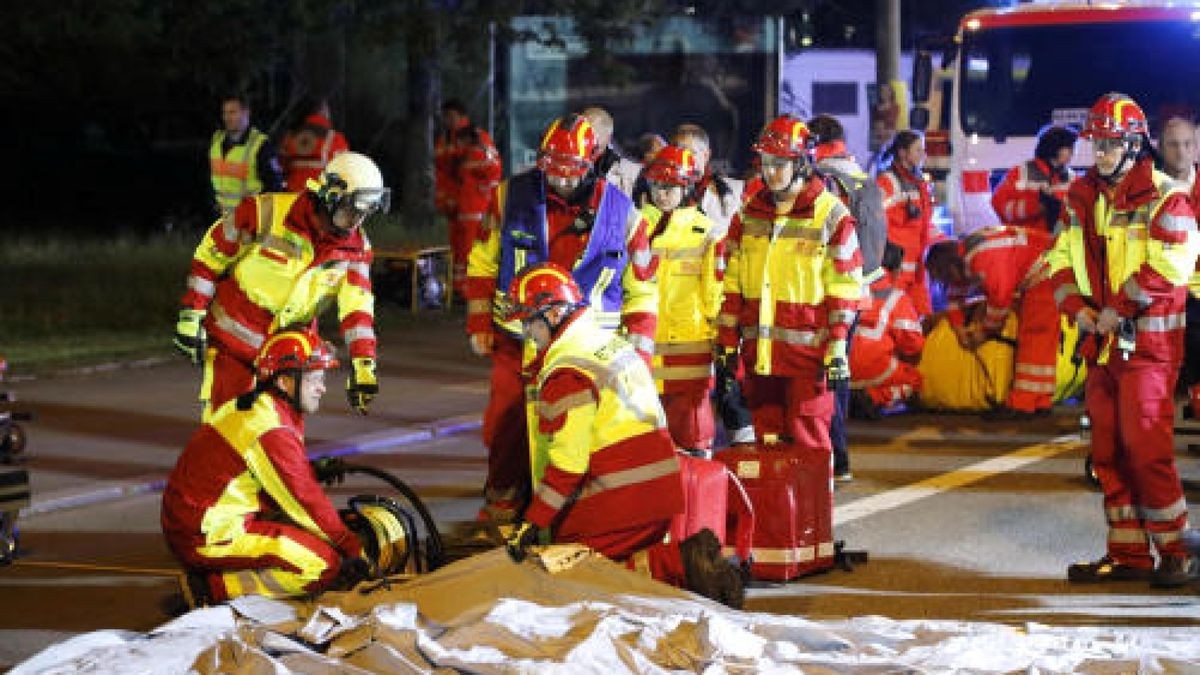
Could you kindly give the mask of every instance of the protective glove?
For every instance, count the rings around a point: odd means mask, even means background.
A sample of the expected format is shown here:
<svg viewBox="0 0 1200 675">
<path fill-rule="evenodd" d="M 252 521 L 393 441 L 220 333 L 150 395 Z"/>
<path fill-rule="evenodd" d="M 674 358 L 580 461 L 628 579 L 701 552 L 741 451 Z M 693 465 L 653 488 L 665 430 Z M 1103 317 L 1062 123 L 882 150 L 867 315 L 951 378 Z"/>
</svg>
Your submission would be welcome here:
<svg viewBox="0 0 1200 675">
<path fill-rule="evenodd" d="M 1097 327 L 1096 323 L 1098 315 L 1097 311 L 1093 308 L 1089 307 L 1082 307 L 1076 314 L 1074 318 L 1078 331 L 1085 333 L 1093 333 L 1097 332 Z"/>
<path fill-rule="evenodd" d="M 368 406 L 378 392 L 378 385 L 375 372 L 376 364 L 374 359 L 369 357 L 354 357 L 352 361 L 352 371 L 346 382 L 346 390 L 348 402 L 352 409 L 363 415 L 366 415 Z"/>
<path fill-rule="evenodd" d="M 846 353 L 847 349 L 847 340 L 830 340 L 825 353 L 824 364 L 827 380 L 832 383 L 850 380 L 850 372 Z"/>
<path fill-rule="evenodd" d="M 335 589 L 349 590 L 361 582 L 375 577 L 370 562 L 359 556 L 344 556 L 341 560 L 338 577 L 334 585 Z"/>
<path fill-rule="evenodd" d="M 539 535 L 539 530 L 537 526 L 526 521 L 520 521 L 515 524 L 515 528 L 505 541 L 507 552 L 514 562 L 520 563 L 526 558 L 529 547 L 537 543 Z"/>
<path fill-rule="evenodd" d="M 310 460 L 310 464 L 318 481 L 326 486 L 330 486 L 343 483 L 346 475 L 345 464 L 340 458 L 330 457 Z"/>
<path fill-rule="evenodd" d="M 483 333 L 473 333 L 469 335 L 470 346 L 473 353 L 478 356 L 487 356 L 491 354 L 494 348 L 494 334 L 489 332 Z"/>
<path fill-rule="evenodd" d="M 193 365 L 199 365 L 203 363 L 206 345 L 206 332 L 201 324 L 206 314 L 205 310 L 185 308 L 180 310 L 177 322 L 173 344 L 180 352 L 186 356 Z"/>
<path fill-rule="evenodd" d="M 1110 307 L 1105 307 L 1099 314 L 1096 320 L 1095 325 L 1096 332 L 1100 334 L 1109 334 L 1117 331 L 1121 322 L 1121 317 L 1116 310 Z"/>
</svg>

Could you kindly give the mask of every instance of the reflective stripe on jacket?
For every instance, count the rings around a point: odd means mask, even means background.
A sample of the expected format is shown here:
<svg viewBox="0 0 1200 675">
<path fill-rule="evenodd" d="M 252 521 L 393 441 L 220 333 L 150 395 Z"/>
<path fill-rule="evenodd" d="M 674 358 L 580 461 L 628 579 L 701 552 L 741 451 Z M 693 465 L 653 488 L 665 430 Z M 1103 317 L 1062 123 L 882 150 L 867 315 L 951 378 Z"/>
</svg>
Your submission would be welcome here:
<svg viewBox="0 0 1200 675">
<path fill-rule="evenodd" d="M 1157 360 L 1174 362 L 1183 357 L 1186 285 L 1200 251 L 1200 239 L 1185 187 L 1154 170 L 1149 160 L 1140 160 L 1114 189 L 1105 191 L 1105 183 L 1094 170 L 1073 183 L 1069 192 L 1067 224 L 1047 256 L 1056 301 L 1061 311 L 1072 318 L 1086 305 L 1098 310 L 1111 306 L 1123 318 L 1134 318 L 1137 331 L 1135 355 Z"/>
<path fill-rule="evenodd" d="M 713 343 L 715 336 L 715 318 L 720 308 L 725 262 L 721 243 L 713 240 L 715 224 L 694 206 L 677 209 L 665 217 L 653 204 L 646 204 L 641 211 L 654 233 L 651 238 L 652 250 L 657 259 L 659 306 L 671 310 L 660 315 L 656 333 L 653 372 L 659 393 L 673 393 L 687 389 L 706 388 L 711 384 Z"/>
<path fill-rule="evenodd" d="M 887 218 L 888 240 L 903 248 L 903 260 L 897 278 L 896 286 L 909 292 L 918 313 L 925 315 L 932 311 L 928 292 L 924 262 L 925 254 L 929 246 L 945 238 L 932 221 L 933 198 L 932 190 L 927 181 L 917 177 L 898 167 L 893 168 L 878 175 L 876 180 L 883 192 L 884 207 Z"/>
<path fill-rule="evenodd" d="M 853 335 L 853 344 L 848 353 L 852 378 L 850 388 L 861 389 L 882 385 L 899 367 L 897 354 L 912 358 L 921 354 L 925 341 L 919 317 L 907 294 L 893 287 L 889 278 L 885 276 L 872 284 L 870 306 L 859 313 L 857 326 Z"/>
<path fill-rule="evenodd" d="M 1065 180 L 1060 180 L 1061 176 L 1055 174 L 1043 160 L 1033 159 L 1016 166 L 1007 172 L 992 197 L 992 206 L 1001 221 L 1006 224 L 1053 232 L 1056 224 L 1047 222 L 1045 208 L 1042 203 L 1041 191 L 1047 187 L 1058 200 L 1065 200 L 1070 180 L 1069 169 Z"/>
<path fill-rule="evenodd" d="M 256 162 L 259 151 L 267 139 L 267 135 L 252 127 L 248 132 L 244 143 L 231 146 L 227 153 L 222 151 L 227 132 L 222 129 L 214 133 L 210 147 L 209 158 L 212 185 L 217 203 L 225 211 L 233 210 L 244 197 L 261 193 L 264 187 L 259 177 Z"/>
<path fill-rule="evenodd" d="M 359 555 L 359 539 L 347 529 L 316 479 L 305 451 L 301 417 L 292 407 L 270 394 L 261 394 L 249 411 L 238 410 L 235 400 L 224 405 L 192 437 L 181 454 L 163 492 L 161 524 L 173 546 L 181 545 L 204 553 L 206 545 L 217 547 L 247 535 L 246 524 L 276 506 L 288 520 L 348 555 Z"/>
<path fill-rule="evenodd" d="M 678 461 L 651 375 L 644 361 L 624 338 L 599 327 L 588 309 L 575 315 L 546 351 L 533 400 L 537 410 L 537 430 L 530 429 L 533 448 L 534 498 L 524 517 L 541 528 L 556 523 L 555 533 L 564 537 L 616 530 L 669 519 L 683 509 L 683 496 Z"/>
<path fill-rule="evenodd" d="M 757 193 L 734 221 L 727 242 L 730 251 L 724 287 L 724 303 L 718 318 L 718 338 L 721 345 L 734 348 L 741 341 L 748 369 L 759 375 L 801 375 L 820 365 L 828 339 L 846 339 L 862 293 L 861 259 L 853 219 L 846 206 L 817 180 L 807 183 L 788 214 L 777 215 L 770 191 Z"/>
<path fill-rule="evenodd" d="M 1042 256 L 1053 244 L 1052 234 L 1043 229 L 1008 226 L 996 226 L 979 229 L 964 238 L 964 264 L 970 277 L 978 280 L 978 288 L 986 297 L 986 311 L 982 326 L 998 332 L 1002 328 L 1009 312 L 1013 310 L 1023 291 L 1048 277 Z"/>
<path fill-rule="evenodd" d="M 209 310 L 204 324 L 212 341 L 246 364 L 252 363 L 267 335 L 279 328 L 312 321 L 330 303 L 337 300 L 339 325 L 351 356 L 375 356 L 374 303 L 370 280 L 371 246 L 361 229 L 341 239 L 323 233 L 314 195 L 308 193 L 268 193 L 243 202 L 234 212 L 221 218 L 209 229 L 194 255 L 182 306 Z"/>
<path fill-rule="evenodd" d="M 280 149 L 280 162 L 285 172 L 286 186 L 289 191 L 298 192 L 305 191 L 308 179 L 316 179 L 332 157 L 349 150 L 349 145 L 344 135 L 333 128 L 329 119 L 322 115 L 312 114 L 306 118 L 301 128 L 286 135 Z"/>
</svg>

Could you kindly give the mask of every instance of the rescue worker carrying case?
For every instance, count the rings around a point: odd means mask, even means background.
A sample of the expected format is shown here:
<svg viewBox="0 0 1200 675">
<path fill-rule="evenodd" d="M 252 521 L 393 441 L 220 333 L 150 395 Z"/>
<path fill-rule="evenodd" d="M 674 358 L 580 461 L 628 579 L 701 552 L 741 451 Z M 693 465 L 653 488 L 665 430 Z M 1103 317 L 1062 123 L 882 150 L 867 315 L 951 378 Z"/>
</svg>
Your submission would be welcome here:
<svg viewBox="0 0 1200 675">
<path fill-rule="evenodd" d="M 725 464 L 744 486 L 756 514 L 752 550 L 751 577 L 768 581 L 786 581 L 805 575 L 831 569 L 835 563 L 835 549 L 832 534 L 832 464 L 830 451 L 781 443 L 760 445 L 738 445 L 717 453 L 716 458 Z"/>
</svg>

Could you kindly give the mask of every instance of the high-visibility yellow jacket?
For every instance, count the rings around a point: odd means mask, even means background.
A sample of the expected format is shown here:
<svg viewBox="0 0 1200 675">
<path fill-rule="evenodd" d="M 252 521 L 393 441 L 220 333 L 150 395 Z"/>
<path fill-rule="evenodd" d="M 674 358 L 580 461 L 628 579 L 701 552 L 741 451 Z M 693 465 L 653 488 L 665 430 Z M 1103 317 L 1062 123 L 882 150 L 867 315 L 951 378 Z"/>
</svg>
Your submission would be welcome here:
<svg viewBox="0 0 1200 675">
<path fill-rule="evenodd" d="M 658 261 L 658 307 L 670 309 L 660 314 L 656 331 L 653 373 L 660 394 L 711 386 L 713 345 L 716 331 L 715 319 L 720 307 L 725 266 L 723 241 L 714 241 L 716 224 L 694 206 L 676 209 L 666 216 L 651 203 L 640 209 L 651 229 L 651 248 Z"/>
<path fill-rule="evenodd" d="M 224 129 L 214 133 L 209 151 L 211 180 L 216 200 L 223 211 L 232 211 L 244 197 L 261 193 L 264 187 L 255 165 L 259 151 L 267 140 L 266 134 L 254 128 L 249 128 L 244 143 L 231 146 L 227 153 L 223 152 L 223 146 L 227 133 Z"/>
<path fill-rule="evenodd" d="M 1154 169 L 1148 159 L 1139 161 L 1115 188 L 1109 188 L 1093 169 L 1070 186 L 1067 203 L 1067 223 L 1047 255 L 1057 305 L 1071 319 L 1086 305 L 1099 310 L 1110 306 L 1124 318 L 1136 319 L 1136 355 L 1158 361 L 1177 361 L 1182 358 L 1187 283 L 1200 251 L 1200 239 L 1185 187 Z M 1107 350 L 1100 352 L 1101 363 L 1108 357 Z"/>
<path fill-rule="evenodd" d="M 524 518 L 543 528 L 555 523 L 555 540 L 565 540 L 668 520 L 683 509 L 683 495 L 678 460 L 648 367 L 626 338 L 598 326 L 590 308 L 573 316 L 545 352 L 533 397 L 537 412 L 537 428 L 531 430 L 535 494 Z"/>
<path fill-rule="evenodd" d="M 820 368 L 829 339 L 846 339 L 863 291 L 861 258 L 853 218 L 846 206 L 817 180 L 809 180 L 788 214 L 777 215 L 771 191 L 761 190 L 746 205 L 731 226 L 727 245 L 730 251 L 724 287 L 724 303 L 718 318 L 718 343 L 725 347 L 736 347 L 740 342 L 747 369 L 759 375 L 793 376 L 810 374 L 814 368 Z"/>
<path fill-rule="evenodd" d="M 279 328 L 312 322 L 327 305 L 336 300 L 340 326 L 351 357 L 375 357 L 374 302 L 370 278 L 371 246 L 361 228 L 344 237 L 333 236 L 324 225 L 313 193 L 268 193 L 243 201 L 234 212 L 221 217 L 208 231 L 195 252 L 182 303 L 184 307 L 209 310 L 204 325 L 212 342 L 246 364 L 252 363 L 266 337 Z"/>
</svg>

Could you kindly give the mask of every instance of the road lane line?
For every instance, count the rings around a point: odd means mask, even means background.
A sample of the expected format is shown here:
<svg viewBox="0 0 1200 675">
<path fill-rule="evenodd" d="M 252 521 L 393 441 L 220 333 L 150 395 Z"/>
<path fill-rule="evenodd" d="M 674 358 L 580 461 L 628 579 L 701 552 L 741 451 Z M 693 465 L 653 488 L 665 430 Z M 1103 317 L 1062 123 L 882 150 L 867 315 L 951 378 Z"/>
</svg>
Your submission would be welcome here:
<svg viewBox="0 0 1200 675">
<path fill-rule="evenodd" d="M 837 527 L 885 511 L 892 510 L 935 495 L 972 484 L 1001 473 L 1011 472 L 1033 463 L 1079 448 L 1081 441 L 1078 434 L 1069 434 L 1054 438 L 1046 442 L 1023 447 L 1005 454 L 985 460 L 899 488 L 860 499 L 834 508 L 833 525 Z"/>
</svg>

